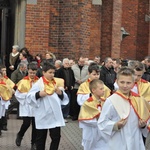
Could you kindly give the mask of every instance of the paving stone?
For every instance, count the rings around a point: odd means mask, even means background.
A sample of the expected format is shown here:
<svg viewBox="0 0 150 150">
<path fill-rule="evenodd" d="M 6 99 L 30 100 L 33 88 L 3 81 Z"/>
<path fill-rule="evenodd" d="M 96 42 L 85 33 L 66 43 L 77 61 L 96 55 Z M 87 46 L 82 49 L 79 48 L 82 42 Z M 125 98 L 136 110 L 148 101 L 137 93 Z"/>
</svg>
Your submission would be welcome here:
<svg viewBox="0 0 150 150">
<path fill-rule="evenodd" d="M 8 131 L 3 131 L 2 129 L 2 135 L 0 138 L 0 150 L 30 150 L 31 146 L 31 127 L 28 129 L 24 136 L 20 147 L 17 147 L 15 143 L 16 135 L 19 130 L 22 123 L 22 120 L 17 120 L 15 115 L 10 115 L 10 119 L 8 119 Z M 82 133 L 81 129 L 79 129 L 78 125 L 78 121 L 73 121 L 70 119 L 68 119 L 68 123 L 66 123 L 66 126 L 61 128 L 61 142 L 60 140 L 59 150 L 83 150 L 83 148 L 81 145 L 81 141 Z M 49 150 L 49 148 L 51 140 L 50 139 L 49 135 L 48 133 L 46 144 L 46 150 Z"/>
</svg>

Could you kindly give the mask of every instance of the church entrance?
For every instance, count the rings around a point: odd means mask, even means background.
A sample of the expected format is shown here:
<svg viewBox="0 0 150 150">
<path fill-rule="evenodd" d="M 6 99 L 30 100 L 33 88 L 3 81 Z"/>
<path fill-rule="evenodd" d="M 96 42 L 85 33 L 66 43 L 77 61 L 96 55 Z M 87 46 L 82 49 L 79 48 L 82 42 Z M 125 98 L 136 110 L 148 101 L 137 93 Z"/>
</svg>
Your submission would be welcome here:
<svg viewBox="0 0 150 150">
<path fill-rule="evenodd" d="M 14 4 L 15 4 L 13 0 L 0 0 L 0 62 L 1 64 L 5 64 L 7 66 L 9 58 L 9 54 L 11 51 L 14 39 L 14 21 L 15 23 L 14 18 L 15 20 Z"/>
</svg>

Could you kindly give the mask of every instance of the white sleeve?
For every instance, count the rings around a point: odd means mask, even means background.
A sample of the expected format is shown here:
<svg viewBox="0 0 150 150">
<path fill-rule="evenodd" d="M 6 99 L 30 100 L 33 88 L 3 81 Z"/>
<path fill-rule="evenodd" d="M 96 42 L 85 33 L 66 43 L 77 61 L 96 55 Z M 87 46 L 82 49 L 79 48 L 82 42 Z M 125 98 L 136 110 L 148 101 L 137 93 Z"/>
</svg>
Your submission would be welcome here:
<svg viewBox="0 0 150 150">
<path fill-rule="evenodd" d="M 84 120 L 79 122 L 81 122 L 87 126 L 93 127 L 97 127 L 97 119 L 95 118 L 91 120 Z"/>
<path fill-rule="evenodd" d="M 69 99 L 67 94 L 63 91 L 62 91 L 64 96 L 63 99 L 62 101 L 61 99 L 61 105 L 67 105 L 69 103 Z"/>
<path fill-rule="evenodd" d="M 15 96 L 18 102 L 22 105 L 24 105 L 26 103 L 26 99 L 27 93 L 22 93 L 17 90 L 16 89 Z"/>
<path fill-rule="evenodd" d="M 102 108 L 102 111 L 98 120 L 98 127 L 101 133 L 101 136 L 105 139 L 103 140 L 108 141 L 108 140 L 115 132 L 119 132 L 117 131 L 113 131 L 113 128 L 115 124 L 119 119 L 117 114 L 110 100 L 108 99 L 107 99 L 104 104 Z"/>
<path fill-rule="evenodd" d="M 41 98 L 37 99 L 36 100 L 36 96 L 35 96 L 37 92 L 41 91 L 40 90 L 39 87 L 37 83 L 35 83 L 30 90 L 27 95 L 27 96 L 26 100 L 27 98 L 27 103 L 32 107 L 39 107 L 40 99 Z"/>
<path fill-rule="evenodd" d="M 78 105 L 82 106 L 84 102 L 88 99 L 90 94 L 83 94 L 85 95 L 81 94 L 78 94 L 77 97 L 77 101 Z"/>
</svg>

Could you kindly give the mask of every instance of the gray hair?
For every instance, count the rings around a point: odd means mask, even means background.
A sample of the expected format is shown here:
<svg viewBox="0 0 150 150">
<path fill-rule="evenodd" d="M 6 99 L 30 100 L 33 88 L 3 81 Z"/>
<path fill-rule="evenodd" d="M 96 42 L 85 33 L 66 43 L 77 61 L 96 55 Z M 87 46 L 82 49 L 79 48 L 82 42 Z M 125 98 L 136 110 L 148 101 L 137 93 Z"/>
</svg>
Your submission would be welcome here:
<svg viewBox="0 0 150 150">
<path fill-rule="evenodd" d="M 56 60 L 55 63 L 56 63 L 60 66 L 62 66 L 62 64 L 61 60 Z"/>
<path fill-rule="evenodd" d="M 66 62 L 64 61 L 68 61 L 69 63 L 69 59 L 68 58 L 64 58 L 63 60 L 63 64 Z"/>
<path fill-rule="evenodd" d="M 17 45 L 13 45 L 12 48 L 17 50 L 18 52 L 19 50 L 19 46 Z"/>
<path fill-rule="evenodd" d="M 18 66 L 18 68 L 23 67 L 27 67 L 27 64 L 23 62 L 21 62 Z"/>
<path fill-rule="evenodd" d="M 107 57 L 104 59 L 104 63 L 106 63 L 110 60 L 108 59 L 113 59 L 111 57 Z"/>
</svg>

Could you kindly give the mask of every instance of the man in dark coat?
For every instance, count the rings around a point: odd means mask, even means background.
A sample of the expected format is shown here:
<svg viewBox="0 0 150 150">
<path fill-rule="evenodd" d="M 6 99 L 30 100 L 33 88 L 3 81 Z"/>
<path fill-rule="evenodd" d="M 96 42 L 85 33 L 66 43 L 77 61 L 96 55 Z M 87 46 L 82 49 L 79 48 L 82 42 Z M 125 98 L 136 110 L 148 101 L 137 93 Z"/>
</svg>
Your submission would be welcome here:
<svg viewBox="0 0 150 150">
<path fill-rule="evenodd" d="M 111 58 L 110 57 L 106 57 L 104 61 L 104 65 L 101 67 L 100 76 L 100 80 L 102 80 L 107 87 L 113 92 L 114 88 L 114 83 L 116 79 L 116 74 L 113 67 L 113 62 Z"/>
</svg>

